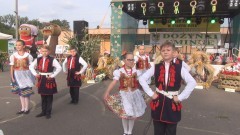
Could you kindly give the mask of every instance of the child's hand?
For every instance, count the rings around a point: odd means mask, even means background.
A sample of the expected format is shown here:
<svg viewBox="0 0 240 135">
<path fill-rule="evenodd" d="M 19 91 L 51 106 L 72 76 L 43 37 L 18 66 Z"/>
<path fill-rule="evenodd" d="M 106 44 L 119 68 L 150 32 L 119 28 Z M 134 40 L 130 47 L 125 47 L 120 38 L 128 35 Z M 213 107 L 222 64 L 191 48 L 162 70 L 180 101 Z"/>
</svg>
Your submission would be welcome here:
<svg viewBox="0 0 240 135">
<path fill-rule="evenodd" d="M 173 101 L 177 104 L 181 103 L 180 102 L 180 99 L 179 101 L 178 96 L 173 96 Z"/>
<path fill-rule="evenodd" d="M 103 95 L 103 99 L 106 100 L 107 100 L 107 99 L 109 95 L 109 93 L 107 92 Z"/>
<path fill-rule="evenodd" d="M 12 78 L 12 82 L 15 82 L 15 79 Z"/>
<path fill-rule="evenodd" d="M 40 78 L 40 75 L 38 74 L 34 77 L 39 78 Z"/>
<path fill-rule="evenodd" d="M 156 91 L 152 97 L 153 101 L 154 100 L 158 98 L 158 93 L 157 95 Z"/>
<path fill-rule="evenodd" d="M 75 72 L 76 75 L 80 75 L 82 73 L 78 72 Z"/>
</svg>

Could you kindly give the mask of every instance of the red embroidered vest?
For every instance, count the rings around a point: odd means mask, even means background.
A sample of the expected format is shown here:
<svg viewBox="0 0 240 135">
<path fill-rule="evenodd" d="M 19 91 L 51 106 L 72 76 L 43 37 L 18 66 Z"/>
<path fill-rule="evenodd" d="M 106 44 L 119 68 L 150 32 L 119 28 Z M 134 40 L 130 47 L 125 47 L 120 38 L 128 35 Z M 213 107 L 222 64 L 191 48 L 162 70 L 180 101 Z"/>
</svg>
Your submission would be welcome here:
<svg viewBox="0 0 240 135">
<path fill-rule="evenodd" d="M 120 80 L 119 78 L 120 83 L 119 90 L 126 90 L 127 92 L 128 88 L 129 88 L 133 91 L 137 89 L 139 86 L 139 84 L 137 79 L 137 75 L 138 74 L 134 73 L 130 76 L 125 75 L 124 73 L 120 72 Z"/>
<path fill-rule="evenodd" d="M 147 55 L 145 60 L 142 58 L 140 56 L 136 64 L 136 69 L 139 70 L 149 69 L 150 68 L 150 64 L 148 60 L 148 59 Z"/>
<path fill-rule="evenodd" d="M 14 67 L 13 65 L 14 70 L 29 70 L 29 62 L 28 57 L 21 59 L 17 59 L 19 58 L 14 57 Z"/>
</svg>

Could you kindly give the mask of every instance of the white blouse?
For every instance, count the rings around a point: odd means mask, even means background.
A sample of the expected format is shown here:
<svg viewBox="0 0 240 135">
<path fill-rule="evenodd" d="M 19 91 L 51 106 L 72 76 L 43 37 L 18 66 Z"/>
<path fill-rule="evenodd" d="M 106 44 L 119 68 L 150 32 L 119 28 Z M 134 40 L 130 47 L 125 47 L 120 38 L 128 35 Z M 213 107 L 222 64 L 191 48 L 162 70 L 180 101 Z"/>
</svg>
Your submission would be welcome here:
<svg viewBox="0 0 240 135">
<path fill-rule="evenodd" d="M 84 71 L 85 73 L 85 69 L 86 70 L 88 65 L 86 61 L 81 57 L 79 57 L 79 63 L 83 65 L 83 66 L 80 71 L 80 73 L 81 75 Z M 67 72 L 66 63 L 67 65 L 67 59 L 66 57 L 62 65 L 63 69 L 63 72 Z M 72 57 L 70 64 L 70 68 L 71 70 L 72 62 L 73 58 Z"/>
<path fill-rule="evenodd" d="M 178 95 L 178 99 L 181 101 L 185 100 L 186 99 L 190 96 L 191 93 L 194 89 L 197 83 L 196 82 L 194 78 L 192 77 L 187 69 L 182 67 L 181 70 L 181 75 L 182 79 L 186 82 L 186 86 L 185 87 L 181 93 L 182 94 Z M 154 94 L 153 90 L 151 89 L 147 83 L 147 80 L 153 76 L 154 75 L 155 67 L 156 66 L 152 66 L 152 67 L 140 76 L 139 81 L 139 82 L 142 86 L 144 90 L 148 95 L 152 97 Z M 165 69 L 169 69 L 170 64 L 165 64 Z M 168 70 L 165 71 L 165 76 L 168 76 Z"/>
<path fill-rule="evenodd" d="M 14 65 L 14 58 L 16 57 L 18 59 L 22 59 L 28 57 L 29 63 L 30 65 L 32 63 L 33 59 L 33 58 L 29 53 L 25 52 L 24 55 L 19 55 L 18 52 L 16 52 L 10 56 L 10 61 L 9 65 Z"/>
</svg>

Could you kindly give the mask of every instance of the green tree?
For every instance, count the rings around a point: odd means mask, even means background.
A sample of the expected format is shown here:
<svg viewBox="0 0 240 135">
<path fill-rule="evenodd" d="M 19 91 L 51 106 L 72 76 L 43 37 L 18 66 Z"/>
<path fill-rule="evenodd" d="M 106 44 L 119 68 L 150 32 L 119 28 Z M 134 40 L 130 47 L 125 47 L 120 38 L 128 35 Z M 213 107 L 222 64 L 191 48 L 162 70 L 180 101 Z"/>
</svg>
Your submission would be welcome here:
<svg viewBox="0 0 240 135">
<path fill-rule="evenodd" d="M 31 24 L 38 27 L 40 29 L 42 29 L 44 27 L 43 23 L 42 23 L 37 19 L 32 19 L 34 20 L 30 20 L 26 23 L 29 24 Z"/>
<path fill-rule="evenodd" d="M 63 30 L 69 30 L 70 26 L 69 27 L 69 22 L 66 20 L 55 19 L 49 22 L 55 24 L 56 24 L 60 26 Z"/>
<path fill-rule="evenodd" d="M 20 17 L 19 15 L 18 19 L 19 17 L 19 25 L 20 23 L 19 27 L 21 24 L 25 24 L 29 21 L 28 17 Z"/>
<path fill-rule="evenodd" d="M 1 32 L 6 34 L 13 35 L 15 38 L 15 29 L 11 27 L 0 22 L 0 28 Z"/>
<path fill-rule="evenodd" d="M 10 27 L 13 27 L 15 24 L 15 16 L 10 14 L 6 15 L 0 17 L 0 22 Z"/>
</svg>

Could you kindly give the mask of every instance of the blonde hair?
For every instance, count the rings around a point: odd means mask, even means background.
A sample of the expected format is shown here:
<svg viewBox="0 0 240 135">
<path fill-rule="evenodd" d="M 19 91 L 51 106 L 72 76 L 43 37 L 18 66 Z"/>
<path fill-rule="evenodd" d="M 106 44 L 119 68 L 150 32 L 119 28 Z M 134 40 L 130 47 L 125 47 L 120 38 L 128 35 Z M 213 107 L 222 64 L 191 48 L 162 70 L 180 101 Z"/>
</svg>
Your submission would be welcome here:
<svg viewBox="0 0 240 135">
<path fill-rule="evenodd" d="M 163 47 L 172 47 L 173 50 L 175 50 L 175 46 L 174 43 L 170 42 L 171 41 L 167 41 L 165 42 L 160 46 L 160 50 L 162 50 Z"/>
</svg>

